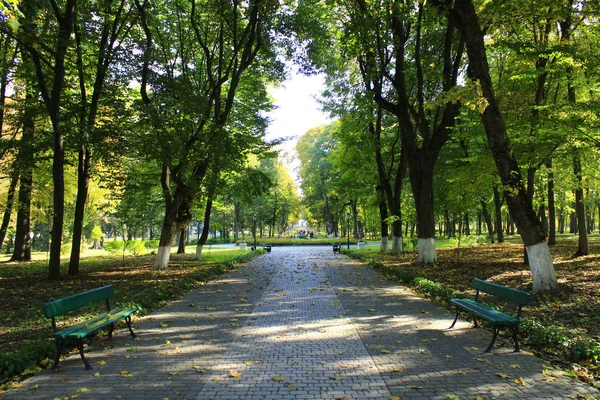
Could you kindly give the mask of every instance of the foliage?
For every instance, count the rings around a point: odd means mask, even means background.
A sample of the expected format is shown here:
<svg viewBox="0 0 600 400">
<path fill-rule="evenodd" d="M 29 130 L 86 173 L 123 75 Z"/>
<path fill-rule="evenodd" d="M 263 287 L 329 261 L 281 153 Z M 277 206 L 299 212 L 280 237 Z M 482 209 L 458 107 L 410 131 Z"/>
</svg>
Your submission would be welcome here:
<svg viewBox="0 0 600 400">
<path fill-rule="evenodd" d="M 33 369 L 40 363 L 48 364 L 46 361 L 53 358 L 56 353 L 56 348 L 53 340 L 47 339 L 37 339 L 33 340 L 28 340 L 22 343 L 17 351 L 0 353 L 0 384 L 6 381 L 16 375 L 21 375 L 25 377 L 32 374 Z"/>
</svg>

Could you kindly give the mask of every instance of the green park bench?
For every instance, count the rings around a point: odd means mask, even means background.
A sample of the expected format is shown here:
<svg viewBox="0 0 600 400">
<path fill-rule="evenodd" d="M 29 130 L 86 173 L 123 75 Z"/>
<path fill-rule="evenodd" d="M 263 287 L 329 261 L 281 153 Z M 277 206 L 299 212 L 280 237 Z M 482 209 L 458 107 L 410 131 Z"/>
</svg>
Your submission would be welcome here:
<svg viewBox="0 0 600 400">
<path fill-rule="evenodd" d="M 131 326 L 131 314 L 137 311 L 137 308 L 119 308 L 111 309 L 110 306 L 109 298 L 115 295 L 112 285 L 108 285 L 48 302 L 43 305 L 43 311 L 46 317 L 52 319 L 53 336 L 56 340 L 56 357 L 54 361 L 53 369 L 58 368 L 59 360 L 61 353 L 62 346 L 66 340 L 74 340 L 87 370 L 93 369 L 86 359 L 83 350 L 83 339 L 89 335 L 105 327 L 109 326 L 109 338 L 111 338 L 114 328 L 114 323 L 122 319 L 125 319 L 132 338 L 136 338 Z M 99 315 L 93 318 L 59 330 L 56 321 L 56 317 L 95 303 L 106 301 L 106 306 L 107 312 Z"/>
<path fill-rule="evenodd" d="M 452 329 L 457 321 L 460 309 L 464 309 L 473 315 L 474 326 L 478 327 L 476 316 L 493 323 L 493 337 L 491 342 L 485 352 L 490 352 L 496 340 L 498 334 L 501 327 L 507 327 L 512 328 L 513 335 L 512 335 L 515 345 L 515 353 L 520 351 L 517 335 L 519 326 L 521 322 L 521 315 L 522 307 L 530 302 L 530 295 L 528 292 L 504 286 L 476 278 L 474 278 L 470 286 L 477 290 L 475 299 L 463 298 L 454 298 L 449 301 L 456 306 L 456 317 L 449 329 Z M 515 317 L 511 316 L 479 302 L 480 291 L 492 295 L 501 299 L 518 305 L 518 311 Z"/>
</svg>

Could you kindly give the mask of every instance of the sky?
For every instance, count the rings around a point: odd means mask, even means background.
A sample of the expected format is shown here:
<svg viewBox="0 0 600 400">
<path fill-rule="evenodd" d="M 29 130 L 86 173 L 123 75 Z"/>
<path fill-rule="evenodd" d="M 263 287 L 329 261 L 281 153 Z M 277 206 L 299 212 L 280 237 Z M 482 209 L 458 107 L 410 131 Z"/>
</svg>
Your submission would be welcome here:
<svg viewBox="0 0 600 400">
<path fill-rule="evenodd" d="M 298 162 L 295 156 L 295 148 L 298 138 L 311 128 L 329 123 L 331 120 L 327 114 L 320 111 L 320 106 L 316 99 L 318 98 L 324 89 L 324 79 L 323 75 L 305 76 L 293 71 L 288 78 L 281 86 L 269 89 L 270 95 L 274 98 L 276 109 L 268 115 L 271 121 L 267 130 L 266 140 L 278 138 L 285 138 L 289 139 L 281 146 L 286 158 L 285 162 L 293 179 L 299 181 L 295 170 L 298 166 Z"/>
</svg>

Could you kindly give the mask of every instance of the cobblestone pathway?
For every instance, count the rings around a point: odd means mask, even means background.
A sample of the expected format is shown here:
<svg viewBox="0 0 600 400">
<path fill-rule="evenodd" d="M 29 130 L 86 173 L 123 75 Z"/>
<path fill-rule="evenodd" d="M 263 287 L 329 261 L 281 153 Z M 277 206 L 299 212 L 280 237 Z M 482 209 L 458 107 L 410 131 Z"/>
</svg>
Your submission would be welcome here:
<svg viewBox="0 0 600 400">
<path fill-rule="evenodd" d="M 464 321 L 451 331 L 446 330 L 453 318 L 448 311 L 396 285 L 370 270 L 324 248 L 273 248 L 273 252 L 257 258 L 242 268 L 232 272 L 143 319 L 136 321 L 138 339 L 129 341 L 125 331 L 119 331 L 114 340 L 94 344 L 86 354 L 95 369 L 87 372 L 77 354 L 65 359 L 60 372 L 46 371 L 23 382 L 22 387 L 8 391 L 7 399 L 222 399 L 409 399 L 413 400 L 570 399 L 598 399 L 598 391 L 547 367 L 538 359 L 525 353 L 511 353 L 510 344 L 497 346 L 492 354 L 482 354 L 492 334 L 488 331 L 472 328 Z"/>
</svg>

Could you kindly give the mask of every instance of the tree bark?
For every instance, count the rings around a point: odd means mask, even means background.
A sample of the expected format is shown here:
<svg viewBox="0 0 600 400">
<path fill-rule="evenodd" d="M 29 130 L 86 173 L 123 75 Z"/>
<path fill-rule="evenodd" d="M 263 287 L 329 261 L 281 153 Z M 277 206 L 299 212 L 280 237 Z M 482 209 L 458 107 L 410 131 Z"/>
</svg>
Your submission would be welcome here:
<svg viewBox="0 0 600 400">
<path fill-rule="evenodd" d="M 524 243 L 527 247 L 532 275 L 533 283 L 533 292 L 540 292 L 556 288 L 558 284 L 550 253 L 546 241 L 546 233 L 536 215 L 526 191 L 519 166 L 513 153 L 500 110 L 494 94 L 484 43 L 484 35 L 480 27 L 476 12 L 471 0 L 455 0 L 451 3 L 441 2 L 446 7 L 449 16 L 454 22 L 466 42 L 469 65 L 468 73 L 471 79 L 478 81 L 483 95 L 487 104 L 481 116 L 496 166 L 504 188 L 505 199 Z"/>
<path fill-rule="evenodd" d="M 411 179 L 411 185 L 415 202 L 417 218 L 418 248 L 419 247 L 417 262 L 427 264 L 432 263 L 436 261 L 435 239 L 435 229 L 433 195 L 433 177 L 435 160 L 429 160 L 427 156 L 421 155 L 422 156 L 413 158 L 410 164 L 409 172 Z"/>
<path fill-rule="evenodd" d="M 18 167 L 16 162 L 14 162 L 12 167 L 11 178 L 8 189 L 6 204 L 3 215 L 2 223 L 0 226 L 0 249 L 4 243 L 10 222 L 16 189 L 18 181 L 19 176 L 19 172 Z"/>
<path fill-rule="evenodd" d="M 207 202 L 203 222 L 203 228 L 202 233 L 198 241 L 196 249 L 196 260 L 200 260 L 202 256 L 202 251 L 203 247 L 207 240 L 209 232 L 210 224 L 210 218 L 212 207 L 212 200 L 208 198 Z"/>
<path fill-rule="evenodd" d="M 35 162 L 34 147 L 35 122 L 34 118 L 36 105 L 35 106 L 36 94 L 35 85 L 28 80 L 25 97 L 25 104 L 23 116 L 23 129 L 17 159 L 19 164 L 20 174 L 20 184 L 18 202 L 18 207 L 15 244 L 13 254 L 11 258 L 12 261 L 31 261 L 31 228 L 30 224 L 31 206 L 31 198 L 33 183 L 33 170 Z"/>
<path fill-rule="evenodd" d="M 480 200 L 483 216 L 487 227 L 488 233 L 488 235 L 492 244 L 494 243 L 494 234 L 491 216 L 488 210 L 487 206 L 487 202 L 482 198 Z"/>
<path fill-rule="evenodd" d="M 240 219 L 241 212 L 241 208 L 239 202 L 235 201 L 237 202 L 234 202 L 234 212 L 235 216 L 234 229 L 234 240 L 237 241 L 239 237 L 239 232 L 241 228 Z"/>
<path fill-rule="evenodd" d="M 186 238 L 187 226 L 185 226 L 181 228 L 180 233 L 178 247 L 177 254 L 185 254 L 186 240 Z"/>
<path fill-rule="evenodd" d="M 167 270 L 170 257 L 170 252 L 174 237 L 177 231 L 191 222 L 192 217 L 190 207 L 192 200 L 192 194 L 190 188 L 181 182 L 176 188 L 174 193 L 171 193 L 170 184 L 170 170 L 167 164 L 163 164 L 161 176 L 161 182 L 163 193 L 165 200 L 166 210 L 161 231 L 158 250 L 154 264 L 154 269 L 159 270 Z"/>
<path fill-rule="evenodd" d="M 581 154 L 579 149 L 574 149 L 572 154 L 573 160 L 573 170 L 577 184 L 575 191 L 575 207 L 577 219 L 578 237 L 578 248 L 574 256 L 583 256 L 589 254 L 589 250 L 586 219 L 586 213 L 585 209 L 582 182 Z"/>
<path fill-rule="evenodd" d="M 385 194 L 382 189 L 381 185 L 377 185 L 377 195 L 379 211 L 380 221 L 381 243 L 380 248 L 380 252 L 386 252 L 388 249 L 388 225 L 387 221 L 388 217 L 388 213 L 386 204 L 385 199 Z"/>
<path fill-rule="evenodd" d="M 359 238 L 358 229 L 358 217 L 357 200 L 351 200 L 350 203 L 350 207 L 352 211 L 353 230 L 352 228 L 352 230 L 354 239 L 358 239 Z"/>
<path fill-rule="evenodd" d="M 72 246 L 68 271 L 68 276 L 75 276 L 79 275 L 79 263 L 83 232 L 83 225 L 85 213 L 85 204 L 87 200 L 92 162 L 91 158 L 92 156 L 90 148 L 87 145 L 79 149 L 78 163 L 77 190 L 73 228 Z"/>
<path fill-rule="evenodd" d="M 496 223 L 496 229 L 497 239 L 498 243 L 504 243 L 504 234 L 502 222 L 502 212 L 501 208 L 502 206 L 502 202 L 500 194 L 498 190 L 497 185 L 494 185 L 493 189 L 494 199 Z"/>
<path fill-rule="evenodd" d="M 548 198 L 549 230 L 548 245 L 550 246 L 556 244 L 556 214 L 555 205 L 554 182 L 554 173 L 552 167 L 552 160 L 548 160 L 546 165 L 548 172 Z"/>
</svg>

